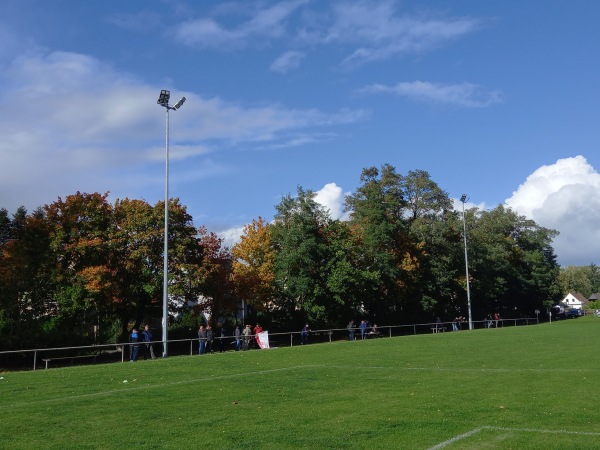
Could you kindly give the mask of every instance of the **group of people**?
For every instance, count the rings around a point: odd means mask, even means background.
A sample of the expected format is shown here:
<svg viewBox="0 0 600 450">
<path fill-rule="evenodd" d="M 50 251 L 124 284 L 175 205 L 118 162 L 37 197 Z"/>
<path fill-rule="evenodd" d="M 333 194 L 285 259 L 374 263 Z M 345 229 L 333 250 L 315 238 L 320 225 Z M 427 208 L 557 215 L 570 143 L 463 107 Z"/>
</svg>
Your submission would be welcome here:
<svg viewBox="0 0 600 450">
<path fill-rule="evenodd" d="M 132 345 L 130 347 L 130 362 L 136 362 L 139 356 L 140 344 L 141 343 L 143 354 L 144 360 L 150 358 L 155 359 L 154 349 L 151 343 L 153 339 L 152 338 L 152 334 L 150 330 L 149 325 L 145 325 L 141 335 L 140 334 L 137 328 L 133 329 L 129 337 L 129 341 Z"/>
<path fill-rule="evenodd" d="M 198 342 L 199 340 L 198 354 L 202 355 L 215 352 L 215 339 L 217 342 L 217 350 L 222 353 L 226 351 L 227 332 L 224 326 L 221 326 L 218 334 L 215 338 L 215 333 L 210 324 L 205 325 L 207 326 L 200 325 L 198 331 Z M 144 359 L 152 358 L 156 358 L 152 344 L 153 339 L 149 325 L 145 325 L 144 330 L 140 333 L 138 329 L 134 327 L 129 336 L 130 350 L 130 362 L 136 362 L 139 357 L 141 348 Z M 236 351 L 247 350 L 256 342 L 258 334 L 262 332 L 263 328 L 257 323 L 253 329 L 248 323 L 241 331 L 237 324 L 234 333 L 234 342 Z"/>
<path fill-rule="evenodd" d="M 502 326 L 502 319 L 499 313 L 495 312 L 493 316 L 493 318 L 491 314 L 486 315 L 486 328 L 492 328 L 494 325 L 497 329 L 498 326 Z"/>
<path fill-rule="evenodd" d="M 212 328 L 210 324 L 207 324 L 205 328 L 202 324 L 199 327 L 198 333 L 199 347 L 199 355 L 210 353 L 214 353 L 215 349 L 214 348 L 215 333 Z M 221 326 L 217 337 L 218 347 L 218 351 L 221 353 L 225 352 L 226 348 L 226 344 L 225 339 L 227 336 L 227 332 L 224 326 Z"/>
<path fill-rule="evenodd" d="M 466 320 L 464 316 L 456 316 L 452 322 L 452 327 L 453 331 L 457 331 L 462 330 L 463 323 L 466 323 Z"/>
<path fill-rule="evenodd" d="M 256 339 L 257 335 L 263 331 L 263 329 L 258 322 L 252 330 L 250 323 L 244 326 L 243 331 L 237 323 L 234 332 L 234 339 L 235 351 L 248 350 Z M 212 343 L 213 335 L 209 325 L 206 326 L 206 329 L 201 325 L 198 332 L 199 342 L 199 354 L 210 353 L 214 352 Z M 227 332 L 225 328 L 221 327 L 219 338 L 219 352 L 225 352 Z"/>
<path fill-rule="evenodd" d="M 358 327 L 355 326 L 354 320 L 351 320 L 347 326 L 349 340 L 353 341 L 357 339 L 357 334 L 359 334 L 361 340 L 367 339 L 369 337 L 379 337 L 380 333 L 376 323 L 370 326 L 368 321 L 362 319 Z"/>
</svg>

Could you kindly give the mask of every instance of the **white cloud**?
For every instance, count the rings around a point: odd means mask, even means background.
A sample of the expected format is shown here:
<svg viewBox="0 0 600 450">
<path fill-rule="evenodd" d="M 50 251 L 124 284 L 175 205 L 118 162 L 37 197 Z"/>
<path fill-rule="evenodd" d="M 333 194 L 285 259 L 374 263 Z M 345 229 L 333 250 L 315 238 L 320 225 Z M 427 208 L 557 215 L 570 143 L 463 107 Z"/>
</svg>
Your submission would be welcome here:
<svg viewBox="0 0 600 450">
<path fill-rule="evenodd" d="M 281 1 L 266 7 L 259 3 L 257 8 L 244 4 L 244 8 L 225 7 L 216 9 L 219 13 L 186 21 L 174 27 L 173 37 L 178 42 L 196 48 L 220 51 L 269 44 L 283 38 L 294 38 L 296 44 L 312 49 L 316 46 L 335 46 L 348 49 L 349 53 L 340 64 L 350 67 L 388 59 L 397 55 L 427 52 L 481 29 L 482 19 L 464 17 L 452 18 L 420 14 L 399 14 L 400 2 L 393 0 L 371 1 L 335 2 L 325 11 L 307 7 L 309 0 Z M 271 70 L 280 71 L 278 67 L 295 68 L 298 63 L 298 55 L 286 62 L 296 64 L 292 67 L 284 64 L 285 60 L 278 60 L 271 66 Z M 236 16 L 249 9 L 246 21 L 236 21 Z"/>
<path fill-rule="evenodd" d="M 145 10 L 134 14 L 118 13 L 108 17 L 107 21 L 112 24 L 120 28 L 131 30 L 139 32 L 150 31 L 158 27 L 161 23 L 161 15 L 155 12 Z"/>
<path fill-rule="evenodd" d="M 348 215 L 343 212 L 343 206 L 345 198 L 345 195 L 341 187 L 337 186 L 336 183 L 328 183 L 321 189 L 316 192 L 315 201 L 325 207 L 329 212 L 331 218 L 335 220 L 339 219 L 346 220 Z"/>
<path fill-rule="evenodd" d="M 397 14 L 397 1 L 383 1 L 376 3 L 369 1 L 362 1 L 353 3 L 341 2 L 334 7 L 334 21 L 327 33 L 325 42 L 353 43 L 361 45 L 342 62 L 347 65 L 357 65 L 370 62 L 387 59 L 397 54 L 418 53 L 431 50 L 449 41 L 473 32 L 481 26 L 481 21 L 477 19 L 465 18 L 454 18 L 444 19 L 412 16 L 408 15 L 401 16 Z"/>
<path fill-rule="evenodd" d="M 253 39 L 271 39 L 280 37 L 286 34 L 286 21 L 301 5 L 306 4 L 308 0 L 293 0 L 280 2 L 265 8 L 252 11 L 252 15 L 248 20 L 237 25 L 228 27 L 211 18 L 199 18 L 182 23 L 176 27 L 174 34 L 176 40 L 186 45 L 199 48 L 208 48 L 218 50 L 245 47 Z M 249 7 L 245 3 L 244 8 Z"/>
<path fill-rule="evenodd" d="M 464 207 L 465 211 L 473 208 L 477 208 L 479 210 L 485 210 L 488 208 L 487 207 L 484 201 L 478 204 L 469 201 L 468 197 L 465 202 Z M 463 205 L 460 199 L 454 198 L 452 198 L 453 205 L 453 209 L 456 211 L 462 212 L 463 208 Z"/>
<path fill-rule="evenodd" d="M 304 53 L 296 51 L 288 51 L 283 54 L 279 57 L 271 64 L 270 69 L 275 72 L 282 73 L 286 73 L 299 67 L 301 62 L 304 57 Z"/>
<path fill-rule="evenodd" d="M 343 220 L 348 220 L 348 213 L 343 213 L 343 206 L 346 193 L 343 192 L 342 188 L 336 185 L 336 183 L 328 183 L 321 189 L 315 192 L 315 201 L 324 207 L 329 211 L 330 217 L 334 220 L 340 219 Z M 223 239 L 223 244 L 231 248 L 237 243 L 241 241 L 241 236 L 244 230 L 244 225 L 228 228 L 217 233 L 219 237 Z"/>
<path fill-rule="evenodd" d="M 417 101 L 422 101 L 440 104 L 447 104 L 462 107 L 476 108 L 479 107 L 486 107 L 501 101 L 501 93 L 496 90 L 490 90 L 478 85 L 469 83 L 453 84 L 443 84 L 420 81 L 412 82 L 401 82 L 393 86 L 389 86 L 378 84 L 369 85 L 359 90 L 359 92 L 369 94 L 388 93 L 408 98 Z"/>
<path fill-rule="evenodd" d="M 164 110 L 155 103 L 161 87 L 152 86 L 93 57 L 69 52 L 38 53 L 23 53 L 8 63 L 0 74 L 4 89 L 0 102 L 0 107 L 7 112 L 0 123 L 2 163 L 0 167 L 0 206 L 14 211 L 21 204 L 31 209 L 77 191 L 102 192 L 110 191 L 118 197 L 133 178 L 142 183 L 157 183 L 144 172 L 147 165 L 162 162 L 164 154 L 160 144 L 164 135 Z M 237 145 L 241 143 L 279 144 L 301 134 L 308 143 L 313 132 L 320 138 L 325 129 L 362 120 L 369 116 L 367 111 L 343 109 L 331 114 L 315 109 L 291 109 L 279 104 L 244 105 L 217 98 L 207 99 L 193 92 L 172 91 L 173 97 L 187 96 L 185 107 L 171 113 L 171 160 L 180 161 L 204 155 L 224 145 Z M 191 168 L 179 179 L 206 176 L 205 171 Z"/>
<path fill-rule="evenodd" d="M 533 173 L 528 178 L 506 202 L 511 208 L 532 219 L 542 226 L 558 230 L 561 234 L 555 239 L 554 247 L 561 265 L 586 265 L 597 261 L 600 253 L 600 175 L 582 155 L 574 157 L 561 159 L 554 164 L 542 166 Z"/>
<path fill-rule="evenodd" d="M 223 245 L 227 247 L 231 248 L 237 243 L 241 242 L 241 237 L 244 232 L 245 225 L 243 226 L 238 226 L 226 229 L 217 233 L 216 233 L 223 241 Z"/>
</svg>

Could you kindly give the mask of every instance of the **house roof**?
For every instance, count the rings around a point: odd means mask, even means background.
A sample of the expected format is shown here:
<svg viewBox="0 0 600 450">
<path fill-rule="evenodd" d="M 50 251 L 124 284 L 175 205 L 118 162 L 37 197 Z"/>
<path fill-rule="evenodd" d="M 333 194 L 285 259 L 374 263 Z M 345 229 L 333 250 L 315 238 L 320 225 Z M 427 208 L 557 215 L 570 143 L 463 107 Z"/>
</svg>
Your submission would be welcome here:
<svg viewBox="0 0 600 450">
<path fill-rule="evenodd" d="M 579 301 L 580 301 L 582 305 L 584 304 L 588 304 L 589 302 L 587 298 L 581 293 L 579 292 L 572 291 L 562 300 L 564 301 L 569 294 L 575 298 Z"/>
<path fill-rule="evenodd" d="M 589 301 L 593 301 L 600 300 L 600 293 L 592 293 L 588 299 Z"/>
</svg>

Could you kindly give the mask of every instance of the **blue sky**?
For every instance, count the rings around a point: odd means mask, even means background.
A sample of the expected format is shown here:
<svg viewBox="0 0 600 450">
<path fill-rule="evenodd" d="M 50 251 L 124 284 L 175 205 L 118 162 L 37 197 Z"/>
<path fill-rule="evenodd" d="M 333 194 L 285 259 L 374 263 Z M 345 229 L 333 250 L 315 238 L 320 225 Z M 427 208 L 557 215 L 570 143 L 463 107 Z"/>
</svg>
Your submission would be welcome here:
<svg viewBox="0 0 600 450">
<path fill-rule="evenodd" d="M 362 168 L 390 163 L 401 173 L 423 169 L 454 199 L 468 193 L 472 205 L 490 209 L 503 202 L 545 226 L 561 231 L 554 245 L 561 265 L 600 263 L 600 169 L 599 83 L 600 3 L 591 0 L 563 1 L 328 1 L 307 0 L 239 2 L 118 0 L 3 0 L 0 6 L 1 119 L 0 206 L 12 212 L 22 204 L 30 210 L 76 192 L 110 192 L 110 198 L 143 198 L 152 204 L 164 197 L 164 110 L 156 102 L 160 89 L 170 89 L 173 102 L 186 95 L 185 106 L 170 114 L 171 159 L 170 192 L 187 206 L 197 226 L 203 225 L 232 241 L 243 225 L 260 216 L 271 219 L 282 195 L 295 194 L 298 185 L 319 192 L 318 198 L 338 218 L 344 195 L 357 189 Z"/>
</svg>

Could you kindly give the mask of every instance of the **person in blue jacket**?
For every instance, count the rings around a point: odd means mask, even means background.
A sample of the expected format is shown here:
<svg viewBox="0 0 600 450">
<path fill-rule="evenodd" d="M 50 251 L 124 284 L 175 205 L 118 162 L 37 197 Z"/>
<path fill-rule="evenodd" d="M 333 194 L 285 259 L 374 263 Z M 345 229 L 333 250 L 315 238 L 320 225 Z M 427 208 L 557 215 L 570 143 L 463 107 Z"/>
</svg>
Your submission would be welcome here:
<svg viewBox="0 0 600 450">
<path fill-rule="evenodd" d="M 310 329 L 309 324 L 307 324 L 302 328 L 301 333 L 301 343 L 302 345 L 306 345 L 308 342 L 308 338 L 310 331 Z"/>
<path fill-rule="evenodd" d="M 199 343 L 199 354 L 201 355 L 205 353 L 206 345 L 207 335 L 206 331 L 202 325 L 201 326 L 200 324 L 198 333 Z"/>
<path fill-rule="evenodd" d="M 140 337 L 137 329 L 135 328 L 134 328 L 131 333 L 129 337 L 129 342 L 133 345 L 130 345 L 130 361 L 132 362 L 136 362 L 138 358 L 139 348 Z"/>
<path fill-rule="evenodd" d="M 153 342 L 153 337 L 149 327 L 150 326 L 146 324 L 142 333 L 142 337 L 144 344 L 144 360 L 148 359 L 149 356 L 153 359 L 156 358 L 154 353 L 153 346 L 150 342 Z"/>
</svg>

